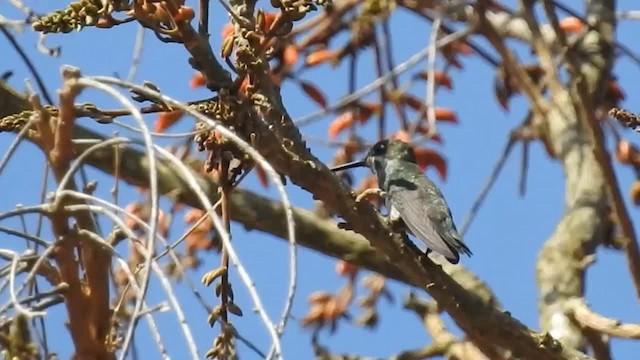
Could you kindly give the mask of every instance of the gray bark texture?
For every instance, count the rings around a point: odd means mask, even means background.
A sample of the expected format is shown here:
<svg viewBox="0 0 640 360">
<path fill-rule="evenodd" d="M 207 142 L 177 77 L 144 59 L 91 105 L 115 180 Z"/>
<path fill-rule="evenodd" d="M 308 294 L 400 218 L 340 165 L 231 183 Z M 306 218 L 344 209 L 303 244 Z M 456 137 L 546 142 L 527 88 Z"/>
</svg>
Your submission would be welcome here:
<svg viewBox="0 0 640 360">
<path fill-rule="evenodd" d="M 610 210 L 602 169 L 595 155 L 589 131 L 584 125 L 586 119 L 580 119 L 581 114 L 576 111 L 579 105 L 574 101 L 581 96 L 576 92 L 577 81 L 584 81 L 591 97 L 582 101 L 591 104 L 598 104 L 602 102 L 603 88 L 608 78 L 613 56 L 612 47 L 614 24 L 614 1 L 587 1 L 587 18 L 594 27 L 585 36 L 584 40 L 575 51 L 580 55 L 580 74 L 572 74 L 572 82 L 565 87 L 563 91 L 553 94 L 550 100 L 551 106 L 544 120 L 548 125 L 548 135 L 554 150 L 562 164 L 566 181 L 565 211 L 554 232 L 542 247 L 537 262 L 536 270 L 539 292 L 540 327 L 571 348 L 584 348 L 583 334 L 566 315 L 566 303 L 569 299 L 584 297 L 586 261 L 595 251 L 596 247 L 606 241 Z"/>
</svg>

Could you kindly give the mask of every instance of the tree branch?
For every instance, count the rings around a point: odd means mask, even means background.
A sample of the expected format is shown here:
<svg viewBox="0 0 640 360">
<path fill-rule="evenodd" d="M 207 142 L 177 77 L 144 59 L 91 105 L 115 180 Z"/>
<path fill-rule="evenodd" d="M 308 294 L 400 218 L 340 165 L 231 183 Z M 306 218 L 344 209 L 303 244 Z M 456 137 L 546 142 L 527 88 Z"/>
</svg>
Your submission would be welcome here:
<svg viewBox="0 0 640 360">
<path fill-rule="evenodd" d="M 600 333 L 614 337 L 630 339 L 640 339 L 640 324 L 622 323 L 618 320 L 608 318 L 596 313 L 590 309 L 584 299 L 576 298 L 568 301 L 566 305 L 567 306 L 566 313 L 583 328 L 594 330 Z"/>
<path fill-rule="evenodd" d="M 608 77 L 613 55 L 613 1 L 588 1 L 589 15 L 595 20 L 578 48 L 570 48 L 562 33 L 556 33 L 566 52 L 570 58 L 571 53 L 582 54 L 579 71 L 572 72 L 571 86 L 562 88 L 554 86 L 547 111 L 543 119 L 548 138 L 564 169 L 566 181 L 565 213 L 552 236 L 547 240 L 540 253 L 537 265 L 537 279 L 540 292 L 539 304 L 541 328 L 571 348 L 584 348 L 584 340 L 580 330 L 564 314 L 564 305 L 569 299 L 584 296 L 585 260 L 592 256 L 597 246 L 602 243 L 608 229 L 609 201 L 605 190 L 607 182 L 603 173 L 601 156 L 595 156 L 592 146 L 599 146 L 598 141 L 588 138 L 595 125 L 600 132 L 599 124 L 586 124 L 582 120 L 588 121 L 593 105 L 601 102 L 605 81 Z M 540 38 L 546 38 L 542 31 L 529 31 L 527 36 L 531 42 L 534 32 L 537 38 L 537 55 L 547 59 L 546 67 L 555 66 L 548 62 L 550 54 Z M 569 88 L 579 83 L 584 84 L 590 91 L 577 94 Z M 539 94 L 526 93 L 532 106 L 539 107 Z M 487 13 L 488 22 L 496 30 L 495 18 Z M 547 12 L 552 24 L 558 20 Z M 538 26 L 533 19 L 529 19 L 529 26 Z M 505 52 L 498 46 L 500 53 Z"/>
<path fill-rule="evenodd" d="M 285 121 L 290 124 L 278 130 L 285 140 L 276 139 L 272 131 L 258 127 L 257 131 L 261 134 L 259 148 L 278 170 L 289 175 L 293 181 L 313 193 L 322 195 L 322 200 L 331 208 L 338 211 L 348 222 L 376 246 L 374 251 L 361 236 L 339 230 L 326 221 L 322 226 L 317 222 L 312 228 L 301 225 L 307 219 L 316 217 L 297 210 L 296 230 L 300 232 L 315 228 L 315 235 L 330 233 L 333 237 L 329 243 L 336 247 L 328 247 L 328 253 L 335 256 L 341 251 L 346 251 L 340 255 L 348 261 L 360 261 L 387 273 L 393 278 L 399 278 L 428 291 L 455 320 L 481 350 L 483 345 L 491 344 L 491 350 L 498 346 L 518 354 L 523 359 L 544 359 L 589 358 L 582 354 L 562 347 L 550 337 L 532 331 L 508 314 L 491 305 L 495 301 L 487 301 L 486 292 L 484 298 L 463 288 L 464 281 L 457 282 L 444 272 L 442 267 L 424 258 L 422 252 L 412 244 L 405 244 L 399 236 L 392 236 L 373 208 L 367 204 L 361 203 L 356 204 L 352 195 L 346 191 L 340 181 L 320 162 L 310 154 L 287 116 Z M 159 192 L 177 194 L 179 201 L 187 202 L 189 194 L 174 189 L 185 189 L 180 176 L 170 177 L 172 169 L 161 162 L 158 167 Z M 130 154 L 120 149 L 123 180 L 143 187 L 148 177 L 143 168 L 139 168 L 145 175 L 140 178 L 132 177 L 132 169 L 140 164 L 133 163 Z M 231 197 L 233 220 L 253 214 L 253 221 L 257 215 L 255 203 L 250 206 L 239 202 L 237 193 Z M 92 157 L 91 163 L 114 164 L 108 158 L 112 152 L 108 151 Z M 207 182 L 202 185 L 211 197 L 215 199 L 213 183 Z M 453 276 L 458 276 L 464 272 L 460 266 L 449 268 Z M 265 226 L 264 212 L 259 212 L 261 221 L 253 223 L 255 227 Z M 347 238 L 352 240 L 355 251 L 347 251 L 349 242 L 338 240 L 338 233 L 340 239 Z M 297 233 L 298 240 L 310 239 L 309 234 Z M 275 208 L 272 202 L 264 202 L 266 208 Z M 274 111 L 271 120 L 277 117 L 278 111 Z M 296 141 L 291 141 L 289 136 L 296 136 Z M 305 244 L 316 248 L 320 245 Z"/>
</svg>

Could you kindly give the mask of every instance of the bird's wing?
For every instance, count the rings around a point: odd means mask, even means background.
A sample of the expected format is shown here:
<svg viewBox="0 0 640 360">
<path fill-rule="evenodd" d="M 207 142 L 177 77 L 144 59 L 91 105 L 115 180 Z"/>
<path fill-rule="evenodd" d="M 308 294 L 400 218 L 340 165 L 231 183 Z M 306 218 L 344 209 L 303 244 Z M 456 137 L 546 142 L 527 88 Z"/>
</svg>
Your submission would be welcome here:
<svg viewBox="0 0 640 360">
<path fill-rule="evenodd" d="M 416 237 L 424 242 L 428 248 L 442 255 L 455 265 L 459 260 L 459 254 L 453 247 L 444 240 L 434 222 L 434 216 L 438 218 L 438 213 L 442 211 L 448 211 L 445 204 L 445 209 L 438 209 L 442 205 L 433 202 L 433 196 L 427 192 L 418 190 L 398 190 L 392 191 L 388 194 L 390 203 L 398 212 L 406 225 Z M 428 211 L 431 206 L 432 211 Z"/>
</svg>

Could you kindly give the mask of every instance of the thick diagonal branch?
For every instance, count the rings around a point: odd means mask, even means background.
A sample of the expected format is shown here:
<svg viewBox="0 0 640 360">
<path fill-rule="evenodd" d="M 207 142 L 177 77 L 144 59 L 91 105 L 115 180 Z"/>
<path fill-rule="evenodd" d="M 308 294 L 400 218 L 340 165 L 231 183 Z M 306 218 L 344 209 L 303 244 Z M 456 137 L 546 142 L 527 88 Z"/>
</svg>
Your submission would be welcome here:
<svg viewBox="0 0 640 360">
<path fill-rule="evenodd" d="M 496 347 L 507 349 L 525 359 L 547 359 L 589 358 L 584 355 L 562 347 L 547 336 L 532 331 L 508 314 L 489 304 L 486 300 L 462 287 L 464 281 L 456 282 L 439 266 L 430 261 L 424 261 L 421 252 L 414 246 L 404 243 L 400 238 L 392 236 L 375 211 L 369 206 L 362 203 L 356 204 L 354 199 L 337 178 L 320 162 L 311 155 L 301 141 L 299 135 L 287 116 L 283 121 L 287 124 L 278 131 L 285 139 L 281 140 L 267 129 L 262 129 L 259 148 L 278 170 L 289 175 L 294 182 L 318 196 L 331 208 L 337 211 L 375 246 L 377 251 L 373 250 L 362 237 L 335 229 L 329 232 L 330 224 L 315 227 L 316 236 L 320 237 L 324 234 L 350 234 L 352 239 L 359 239 L 354 244 L 356 251 L 343 254 L 346 260 L 360 260 L 387 273 L 394 278 L 399 278 L 428 291 L 470 337 L 479 348 L 493 354 Z M 159 166 L 159 191 L 166 193 L 180 187 L 181 177 L 170 178 L 167 173 L 170 169 Z M 333 255 L 345 250 L 345 242 L 331 241 L 338 246 L 325 252 Z M 140 178 L 124 179 L 134 184 L 145 186 L 147 179 L 147 174 Z M 243 210 L 246 217 L 249 206 L 242 206 L 237 210 L 233 207 L 233 215 L 239 217 Z M 180 192 L 177 197 L 184 202 L 189 194 Z M 122 154 L 123 166 L 132 158 Z M 452 274 L 459 274 L 460 268 L 454 266 Z M 209 186 L 209 193 L 213 197 L 214 190 Z M 298 231 L 303 231 L 304 227 L 297 225 Z M 299 234 L 298 239 L 310 238 Z M 232 196 L 232 207 L 237 199 Z M 299 219 L 304 219 L 298 211 Z M 106 159 L 105 163 L 114 164 Z M 276 117 L 279 112 L 270 115 Z M 294 136 L 293 142 L 289 137 Z"/>
</svg>

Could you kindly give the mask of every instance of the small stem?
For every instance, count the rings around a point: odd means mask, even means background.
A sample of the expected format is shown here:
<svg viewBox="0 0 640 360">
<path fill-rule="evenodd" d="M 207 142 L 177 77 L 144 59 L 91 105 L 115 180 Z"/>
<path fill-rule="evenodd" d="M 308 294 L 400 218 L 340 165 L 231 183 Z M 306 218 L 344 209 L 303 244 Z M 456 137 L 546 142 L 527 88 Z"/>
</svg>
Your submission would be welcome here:
<svg viewBox="0 0 640 360">
<path fill-rule="evenodd" d="M 230 233 L 230 218 L 229 193 L 231 190 L 228 177 L 229 161 L 225 158 L 223 153 L 221 151 L 218 168 L 220 181 L 221 197 L 221 215 L 223 224 L 228 232 Z M 221 292 L 222 312 L 221 317 L 225 323 L 228 321 L 227 305 L 229 301 L 228 292 L 229 281 L 228 280 L 228 271 L 221 278 L 222 291 Z M 229 256 L 225 247 L 223 245 L 221 255 L 221 266 L 229 269 Z"/>
<path fill-rule="evenodd" d="M 198 32 L 200 36 L 202 36 L 204 41 L 208 41 L 209 35 L 209 0 L 200 0 L 199 2 L 200 12 L 198 28 Z"/>
</svg>

